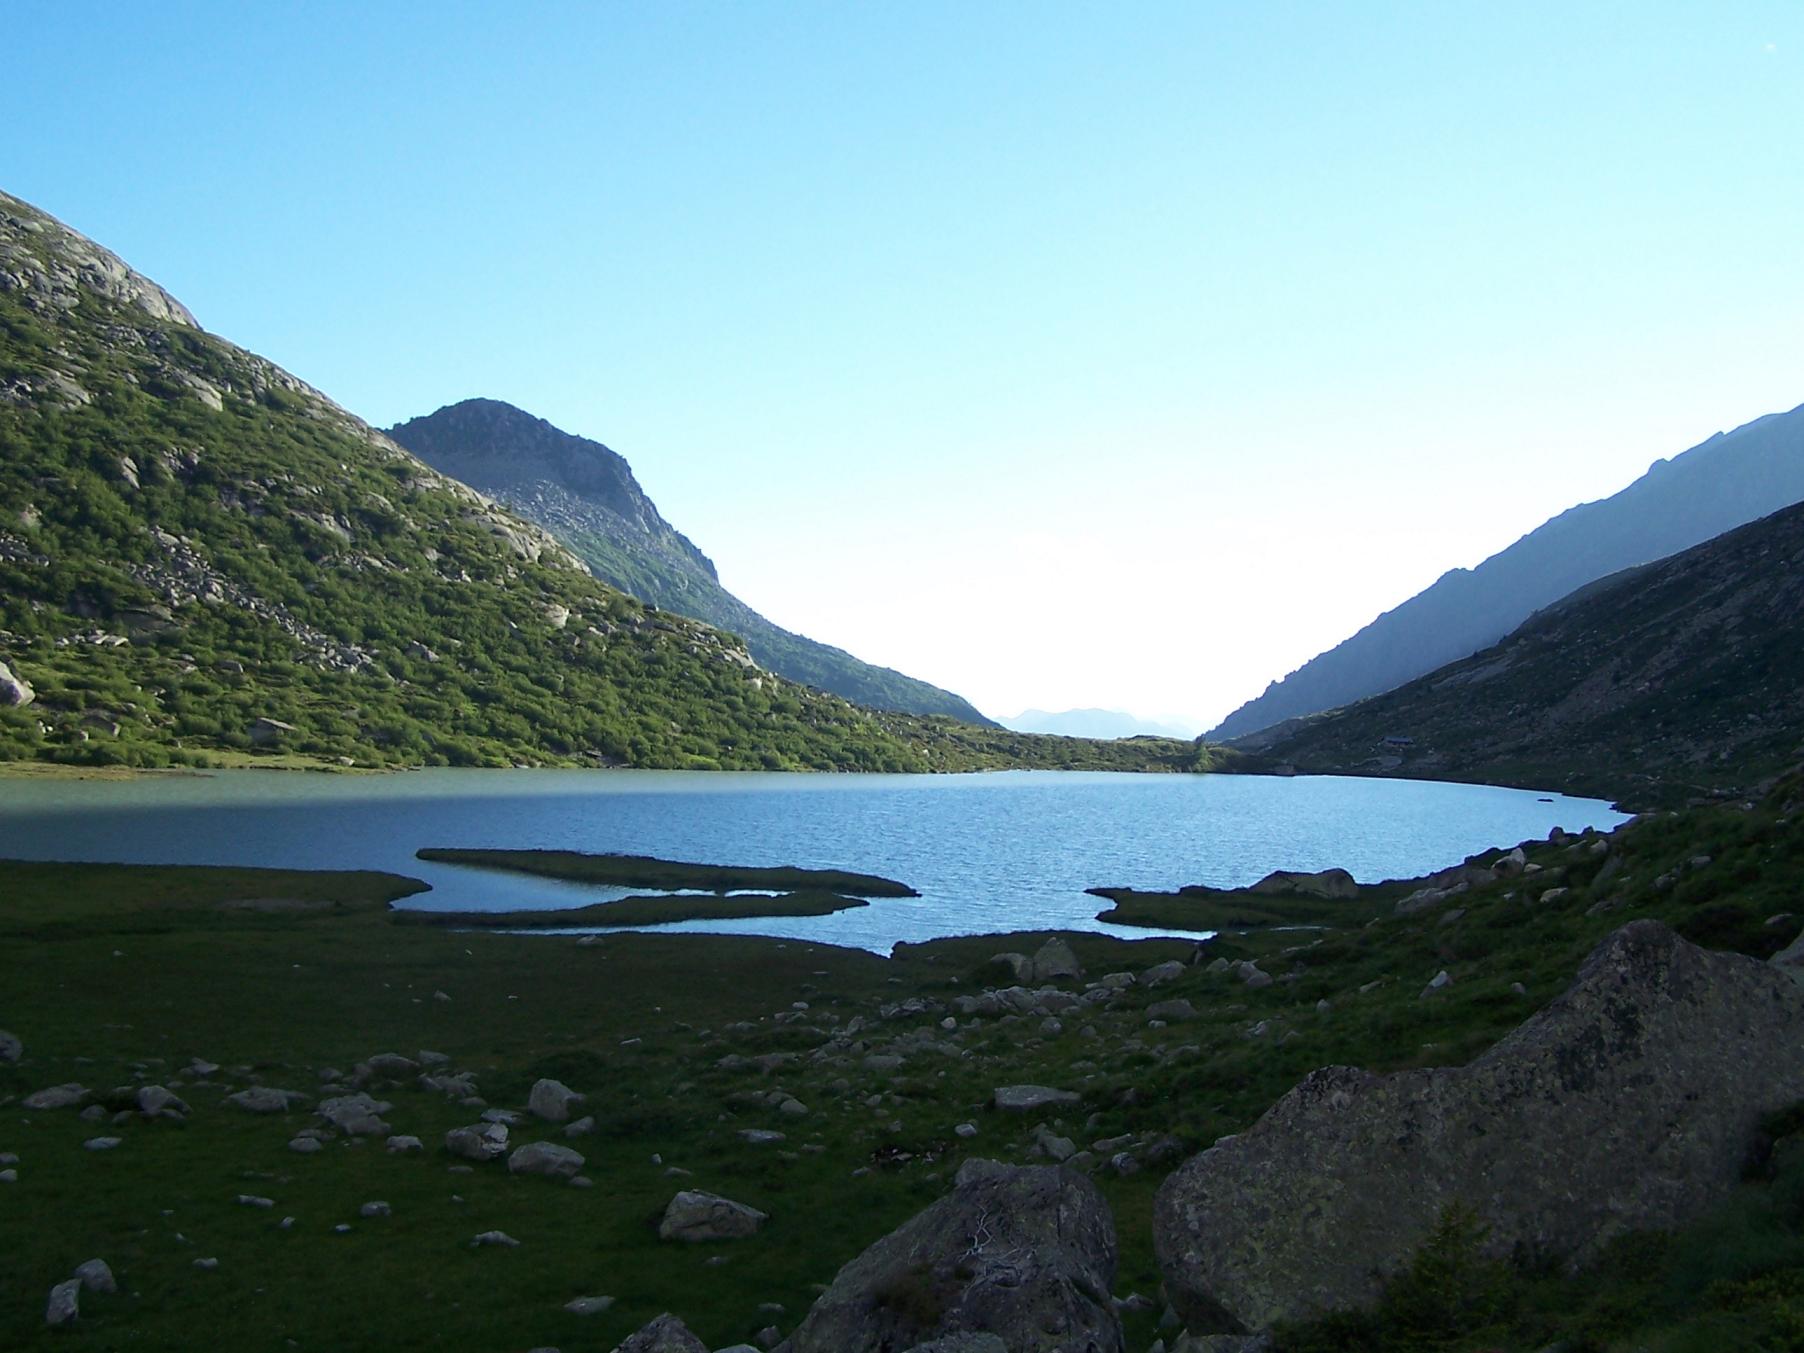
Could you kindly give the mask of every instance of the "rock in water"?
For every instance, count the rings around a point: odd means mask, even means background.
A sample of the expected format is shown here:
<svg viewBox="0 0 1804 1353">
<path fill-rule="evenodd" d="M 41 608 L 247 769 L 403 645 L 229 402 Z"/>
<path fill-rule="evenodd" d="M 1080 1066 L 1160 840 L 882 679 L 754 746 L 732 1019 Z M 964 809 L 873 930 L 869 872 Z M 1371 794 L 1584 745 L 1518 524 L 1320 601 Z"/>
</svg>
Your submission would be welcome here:
<svg viewBox="0 0 1804 1353">
<path fill-rule="evenodd" d="M 844 1266 L 789 1341 L 788 1353 L 868 1353 L 907 1348 L 957 1335 L 994 1335 L 1012 1353 L 1121 1353 L 1124 1338 L 1109 1296 L 1116 1276 L 1117 1246 L 1112 1216 L 1099 1191 L 1081 1175 L 1054 1167 L 987 1166 L 962 1172 L 956 1188 Z"/>
<path fill-rule="evenodd" d="M 660 1239 L 699 1242 L 747 1237 L 755 1233 L 769 1217 L 765 1213 L 717 1195 L 697 1190 L 686 1190 L 677 1193 L 668 1205 L 659 1229 Z"/>
<path fill-rule="evenodd" d="M 531 1113 L 549 1122 L 564 1122 L 569 1119 L 572 1105 L 582 1102 L 586 1097 L 555 1080 L 546 1078 L 536 1081 L 529 1094 L 528 1108 Z"/>
<path fill-rule="evenodd" d="M 1682 1226 L 1734 1189 L 1763 1115 L 1804 1098 L 1804 990 L 1768 963 L 1696 948 L 1657 922 L 1643 919 L 1612 933 L 1587 959 L 1569 991 L 1466 1067 L 1409 1071 L 1383 1076 L 1335 1066 L 1313 1072 L 1243 1134 L 1222 1139 L 1167 1179 L 1155 1203 L 1155 1245 L 1170 1296 L 1193 1332 L 1239 1332 L 1371 1302 L 1383 1277 L 1402 1268 L 1450 1204 L 1467 1205 L 1489 1228 L 1486 1252 L 1579 1263 L 1623 1231 Z"/>
<path fill-rule="evenodd" d="M 708 1353 L 707 1346 L 676 1316 L 666 1313 L 658 1317 L 630 1336 L 615 1349 L 613 1353 Z"/>
</svg>

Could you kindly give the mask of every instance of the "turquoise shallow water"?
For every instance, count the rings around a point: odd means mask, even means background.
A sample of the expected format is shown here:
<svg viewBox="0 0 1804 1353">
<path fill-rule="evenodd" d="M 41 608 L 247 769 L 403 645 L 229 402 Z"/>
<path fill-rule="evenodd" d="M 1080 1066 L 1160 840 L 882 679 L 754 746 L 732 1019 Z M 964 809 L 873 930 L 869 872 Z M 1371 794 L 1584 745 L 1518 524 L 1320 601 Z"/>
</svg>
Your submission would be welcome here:
<svg viewBox="0 0 1804 1353">
<path fill-rule="evenodd" d="M 0 781 L 0 858 L 380 869 L 424 879 L 434 888 L 408 904 L 458 910 L 583 904 L 609 896 L 580 886 L 422 862 L 413 853 L 423 846 L 547 848 L 624 852 L 715 863 L 847 868 L 901 879 L 924 894 L 823 917 L 681 924 L 672 928 L 777 935 L 886 951 L 897 941 L 1032 928 L 1086 929 L 1145 937 L 1092 919 L 1102 904 L 1082 890 L 1105 884 L 1167 889 L 1191 883 L 1229 886 L 1250 883 L 1273 869 L 1347 868 L 1362 882 L 1426 873 L 1484 848 L 1592 825 L 1607 829 L 1624 819 L 1604 802 L 1493 787 L 1393 780 L 1015 772 L 953 776 L 833 776 L 687 772 L 434 770 L 381 776 L 339 776 L 247 771 L 115 781 Z"/>
</svg>

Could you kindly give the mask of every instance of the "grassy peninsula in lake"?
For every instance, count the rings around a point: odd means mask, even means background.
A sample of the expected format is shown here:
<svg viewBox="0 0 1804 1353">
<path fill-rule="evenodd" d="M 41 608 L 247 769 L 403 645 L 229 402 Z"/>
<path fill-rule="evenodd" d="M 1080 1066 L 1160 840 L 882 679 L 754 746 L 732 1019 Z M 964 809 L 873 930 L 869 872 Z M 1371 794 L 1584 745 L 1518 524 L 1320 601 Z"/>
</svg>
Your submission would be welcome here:
<svg viewBox="0 0 1804 1353">
<path fill-rule="evenodd" d="M 895 880 L 847 871 L 786 866 L 728 866 L 664 860 L 653 857 L 558 850 L 512 850 L 427 847 L 415 852 L 420 860 L 484 867 L 583 883 L 675 890 L 682 889 L 725 893 L 737 890 L 825 890 L 863 897 L 904 898 L 919 897 L 917 890 Z"/>
</svg>

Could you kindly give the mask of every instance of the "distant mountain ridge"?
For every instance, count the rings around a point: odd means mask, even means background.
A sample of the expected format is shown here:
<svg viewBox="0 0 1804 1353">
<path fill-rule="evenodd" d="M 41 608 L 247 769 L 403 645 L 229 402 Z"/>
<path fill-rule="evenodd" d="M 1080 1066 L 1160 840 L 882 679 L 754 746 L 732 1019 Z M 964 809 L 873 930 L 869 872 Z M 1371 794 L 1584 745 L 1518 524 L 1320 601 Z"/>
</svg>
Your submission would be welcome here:
<svg viewBox="0 0 1804 1353">
<path fill-rule="evenodd" d="M 713 562 L 661 516 L 623 457 L 601 443 L 569 433 L 502 400 L 468 399 L 387 429 L 389 436 L 437 469 L 501 501 L 553 533 L 580 556 L 599 578 L 645 601 L 738 634 L 759 664 L 777 674 L 873 708 L 949 717 L 989 727 L 996 726 L 960 696 L 894 670 L 865 663 L 845 651 L 786 630 L 769 621 L 721 586 Z"/>
<path fill-rule="evenodd" d="M 1619 795 L 1636 789 L 1743 790 L 1804 760 L 1804 648 L 1797 631 L 1804 608 L 1804 504 L 1795 505 L 1661 561 L 1588 585 L 1532 617 L 1498 644 L 1382 695 L 1243 739 L 1239 748 L 1302 773 L 1359 773 L 1476 780 Z"/>
<path fill-rule="evenodd" d="M 1237 709 L 1208 735 L 1212 740 L 1241 737 L 1290 719 L 1336 708 L 1396 687 L 1497 641 L 1533 614 L 1588 583 L 1628 568 L 1662 559 L 1804 499 L 1804 406 L 1755 420 L 1670 459 L 1656 461 L 1642 477 L 1610 498 L 1575 506 L 1470 570 L 1459 568 L 1266 689 L 1265 693 Z"/>
<path fill-rule="evenodd" d="M 1194 732 L 1171 724 L 1141 719 L 1122 711 L 1097 708 L 1087 708 L 1052 712 L 1032 708 L 1000 720 L 1003 726 L 1018 732 L 1101 739 L 1113 739 L 1140 736 L 1149 736 L 1185 739 L 1195 737 Z"/>
</svg>

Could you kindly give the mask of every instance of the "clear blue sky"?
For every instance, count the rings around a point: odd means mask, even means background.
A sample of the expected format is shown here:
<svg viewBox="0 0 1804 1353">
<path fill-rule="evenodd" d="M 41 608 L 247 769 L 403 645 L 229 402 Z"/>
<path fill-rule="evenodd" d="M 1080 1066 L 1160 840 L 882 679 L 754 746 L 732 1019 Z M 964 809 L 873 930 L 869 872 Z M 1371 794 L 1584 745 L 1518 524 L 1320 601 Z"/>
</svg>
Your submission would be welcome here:
<svg viewBox="0 0 1804 1353">
<path fill-rule="evenodd" d="M 0 184 L 93 236 L 182 297 L 207 327 L 275 359 L 380 425 L 475 394 L 509 400 L 624 453 L 667 515 L 716 558 L 727 584 L 780 622 L 962 691 L 989 712 L 1099 704 L 1207 722 L 1453 566 L 1474 563 L 1569 504 L 1615 491 L 1655 459 L 1804 396 L 1804 8 L 1795 0 L 1609 3 L 635 4 L 94 4 L 16 0 L 6 8 Z"/>
</svg>

